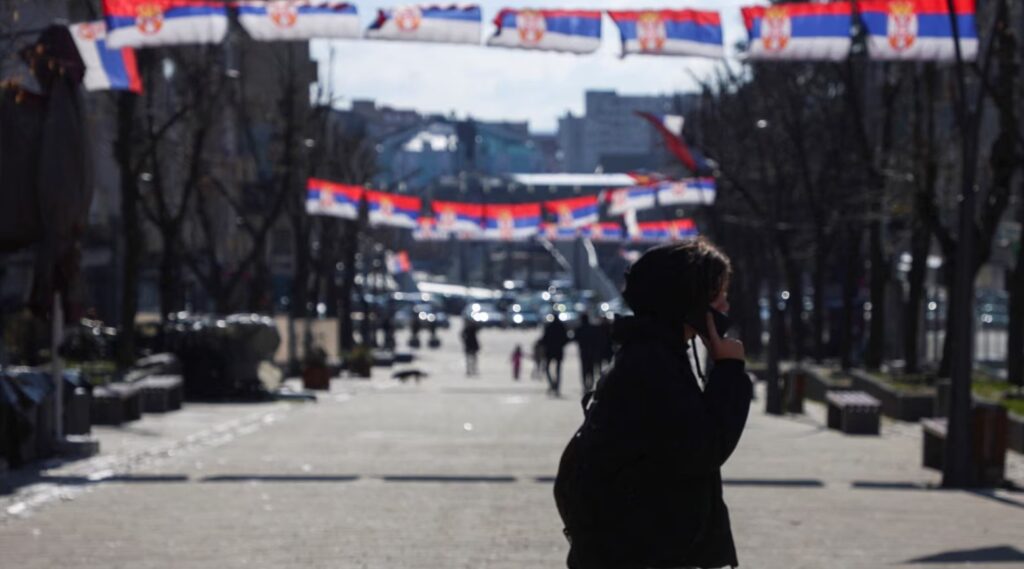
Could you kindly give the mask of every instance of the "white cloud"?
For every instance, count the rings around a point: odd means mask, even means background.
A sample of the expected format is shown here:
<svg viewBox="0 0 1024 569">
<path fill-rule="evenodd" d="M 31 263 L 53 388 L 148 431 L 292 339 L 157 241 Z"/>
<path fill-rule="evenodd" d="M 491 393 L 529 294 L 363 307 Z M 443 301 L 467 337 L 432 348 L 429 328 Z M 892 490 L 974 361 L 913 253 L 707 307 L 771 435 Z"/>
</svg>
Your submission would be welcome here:
<svg viewBox="0 0 1024 569">
<path fill-rule="evenodd" d="M 607 89 L 636 94 L 663 94 L 694 89 L 692 75 L 703 76 L 717 64 L 713 61 L 694 58 L 643 57 L 620 58 L 617 30 L 609 17 L 604 16 L 602 46 L 596 54 L 584 55 L 522 51 L 478 46 L 370 41 L 314 41 L 312 47 L 313 57 L 321 61 L 321 75 L 330 71 L 335 96 L 344 100 L 373 99 L 382 104 L 428 112 L 450 113 L 490 120 L 528 120 L 534 130 L 554 131 L 558 117 L 566 112 L 583 113 L 583 91 L 590 89 Z M 701 9 L 718 9 L 722 12 L 727 46 L 734 44 L 744 36 L 738 6 L 752 3 L 736 0 L 689 0 L 683 6 Z M 490 22 L 502 7 L 532 6 L 578 8 L 581 4 L 556 0 L 540 3 L 489 1 L 481 2 L 485 22 Z M 367 26 L 378 9 L 400 3 L 369 1 L 358 3 L 362 18 Z M 599 9 L 629 7 L 628 0 L 590 0 L 585 7 Z M 643 8 L 681 7 L 671 0 L 648 0 Z M 490 24 L 484 26 L 486 36 L 492 32 Z"/>
</svg>

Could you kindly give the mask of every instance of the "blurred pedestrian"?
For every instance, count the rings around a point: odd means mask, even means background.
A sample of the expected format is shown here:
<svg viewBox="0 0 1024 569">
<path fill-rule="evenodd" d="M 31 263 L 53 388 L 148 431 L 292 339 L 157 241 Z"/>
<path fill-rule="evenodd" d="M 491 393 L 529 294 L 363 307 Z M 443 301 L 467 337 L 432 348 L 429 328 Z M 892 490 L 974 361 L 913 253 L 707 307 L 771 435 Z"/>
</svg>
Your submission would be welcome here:
<svg viewBox="0 0 1024 569">
<path fill-rule="evenodd" d="M 467 319 L 461 333 L 461 338 L 463 343 L 466 360 L 466 376 L 473 376 L 478 375 L 478 353 L 480 350 L 480 346 L 478 338 L 478 327 L 476 323 Z"/>
<path fill-rule="evenodd" d="M 580 323 L 574 333 L 574 339 L 577 344 L 581 365 L 581 374 L 583 393 L 587 393 L 593 390 L 595 379 L 595 368 L 599 368 L 599 361 L 598 356 L 599 348 L 597 344 L 597 328 L 590 323 L 588 314 L 582 313 L 580 319 Z"/>
<path fill-rule="evenodd" d="M 750 409 L 752 386 L 744 371 L 744 347 L 739 341 L 721 337 L 711 311 L 728 312 L 727 292 L 731 268 L 728 258 L 705 239 L 698 239 L 650 249 L 628 270 L 623 297 L 636 316 L 615 319 L 615 335 L 620 347 L 610 371 L 603 376 L 593 397 L 585 399 L 586 419 L 564 451 L 555 485 L 556 502 L 571 543 L 567 566 L 573 569 L 626 569 L 660 567 L 737 567 L 738 561 L 722 490 L 721 468 L 739 442 Z M 703 392 L 690 363 L 687 344 L 699 335 L 714 363 Z"/>
<path fill-rule="evenodd" d="M 542 342 L 544 347 L 545 369 L 549 386 L 548 393 L 556 397 L 560 397 L 561 369 L 565 346 L 569 341 L 568 333 L 564 323 L 553 313 L 553 319 L 545 326 L 542 338 Z M 551 371 L 554 365 L 554 372 Z"/>
<path fill-rule="evenodd" d="M 612 318 L 602 317 L 596 328 L 596 335 L 595 344 L 596 344 L 599 374 L 603 372 L 608 366 L 610 366 L 614 356 L 614 347 L 612 335 Z"/>
<path fill-rule="evenodd" d="M 533 348 L 532 357 L 534 365 L 531 372 L 531 378 L 535 380 L 542 380 L 546 363 L 544 353 L 544 348 L 543 339 L 541 337 L 534 343 Z"/>
<path fill-rule="evenodd" d="M 523 351 L 520 344 L 516 344 L 511 356 L 513 379 L 519 382 Z"/>
<path fill-rule="evenodd" d="M 411 319 L 410 326 L 410 337 L 408 344 L 410 348 L 419 348 L 421 345 L 419 335 L 422 328 L 422 324 L 417 314 L 414 314 Z"/>
</svg>

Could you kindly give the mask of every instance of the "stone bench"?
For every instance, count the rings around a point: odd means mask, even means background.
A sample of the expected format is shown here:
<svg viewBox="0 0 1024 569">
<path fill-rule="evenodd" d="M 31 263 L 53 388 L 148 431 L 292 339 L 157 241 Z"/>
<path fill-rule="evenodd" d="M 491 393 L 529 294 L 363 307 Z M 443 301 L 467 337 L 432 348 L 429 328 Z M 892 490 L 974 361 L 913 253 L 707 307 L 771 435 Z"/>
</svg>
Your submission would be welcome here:
<svg viewBox="0 0 1024 569">
<path fill-rule="evenodd" d="M 859 391 L 831 391 L 826 394 L 827 416 L 827 427 L 833 429 L 837 429 L 846 434 L 879 434 L 880 416 L 880 402 L 869 394 Z"/>
<path fill-rule="evenodd" d="M 158 375 L 145 378 L 133 384 L 142 390 L 142 403 L 143 411 L 147 413 L 163 413 L 181 409 L 183 398 L 183 380 L 181 376 L 175 375 Z"/>
<path fill-rule="evenodd" d="M 132 384 L 114 384 L 93 388 L 90 416 L 94 425 L 119 425 L 123 423 L 140 419 L 142 414 L 142 390 Z"/>
</svg>

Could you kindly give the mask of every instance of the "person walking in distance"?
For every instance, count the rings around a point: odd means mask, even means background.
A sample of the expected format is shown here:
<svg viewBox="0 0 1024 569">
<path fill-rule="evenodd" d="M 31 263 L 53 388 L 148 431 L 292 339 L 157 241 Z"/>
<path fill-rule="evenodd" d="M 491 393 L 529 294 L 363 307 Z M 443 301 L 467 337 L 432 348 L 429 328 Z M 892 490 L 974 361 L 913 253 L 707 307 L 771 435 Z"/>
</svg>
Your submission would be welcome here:
<svg viewBox="0 0 1024 569">
<path fill-rule="evenodd" d="M 598 350 L 597 341 L 597 328 L 590 324 L 589 317 L 585 312 L 581 316 L 580 326 L 574 331 L 574 339 L 577 344 L 581 365 L 583 394 L 593 390 L 595 379 L 595 368 L 599 367 L 597 354 Z"/>
<path fill-rule="evenodd" d="M 523 351 L 520 344 L 516 344 L 510 358 L 512 366 L 513 379 L 519 382 Z"/>
<path fill-rule="evenodd" d="M 542 342 L 546 361 L 545 370 L 549 385 L 548 394 L 556 397 L 560 397 L 561 370 L 564 348 L 569 339 L 566 327 L 556 314 L 552 314 L 553 318 L 545 327 L 542 338 Z M 554 366 L 554 372 L 551 371 Z"/>
<path fill-rule="evenodd" d="M 599 380 L 595 394 L 584 399 L 585 420 L 564 450 L 554 488 L 556 504 L 571 544 L 566 565 L 571 569 L 719 568 L 739 566 L 723 492 L 720 469 L 736 448 L 747 421 L 753 388 L 745 372 L 743 344 L 724 336 L 728 323 L 727 291 L 732 268 L 727 257 L 707 240 L 700 238 L 650 249 L 628 270 L 623 298 L 636 316 L 615 318 L 614 335 L 619 347 L 610 370 Z M 703 376 L 699 360 L 694 359 L 695 375 L 686 352 L 699 335 L 713 364 L 703 391 L 696 376 Z"/>
<path fill-rule="evenodd" d="M 470 320 L 466 320 L 461 335 L 466 361 L 466 376 L 473 376 L 478 375 L 478 353 L 480 350 L 480 346 L 478 338 L 478 325 Z"/>
<path fill-rule="evenodd" d="M 532 357 L 533 361 L 533 367 L 531 371 L 531 379 L 538 380 L 543 380 L 544 370 L 546 364 L 544 354 L 543 338 L 538 338 L 533 347 Z"/>
</svg>

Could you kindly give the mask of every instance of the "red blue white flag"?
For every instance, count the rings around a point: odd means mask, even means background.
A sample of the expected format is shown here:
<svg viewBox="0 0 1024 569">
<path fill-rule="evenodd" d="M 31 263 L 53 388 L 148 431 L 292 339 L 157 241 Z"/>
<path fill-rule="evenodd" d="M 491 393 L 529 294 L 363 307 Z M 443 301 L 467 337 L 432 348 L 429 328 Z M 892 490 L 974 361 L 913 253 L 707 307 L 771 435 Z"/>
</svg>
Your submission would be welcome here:
<svg viewBox="0 0 1024 569">
<path fill-rule="evenodd" d="M 68 27 L 86 69 L 83 82 L 85 89 L 90 91 L 109 90 L 123 90 L 139 93 L 143 92 L 135 55 L 133 48 L 124 48 L 114 49 L 108 48 L 106 40 L 106 24 L 102 21 L 73 24 Z"/>
<path fill-rule="evenodd" d="M 561 200 L 552 200 L 544 203 L 545 211 L 557 217 L 556 225 L 560 228 L 573 229 L 596 223 L 598 219 L 599 199 L 597 195 L 593 195 Z"/>
<path fill-rule="evenodd" d="M 867 32 L 867 42 L 869 58 L 877 60 L 951 61 L 956 57 L 953 29 L 947 0 L 862 0 L 859 4 L 860 14 Z M 954 4 L 962 58 L 966 61 L 972 61 L 977 58 L 979 42 L 975 18 L 975 0 L 955 0 Z"/>
<path fill-rule="evenodd" d="M 659 205 L 714 205 L 716 197 L 716 184 L 714 178 L 705 177 L 663 182 L 657 186 L 658 200 Z"/>
<path fill-rule="evenodd" d="M 188 44 L 210 44 L 222 42 L 228 29 L 228 6 L 226 2 L 210 0 L 103 0 L 103 7 L 107 28 L 107 44 L 110 48 L 158 46 Z"/>
<path fill-rule="evenodd" d="M 635 233 L 631 235 L 631 240 L 637 242 L 653 242 L 676 241 L 694 237 L 698 234 L 693 220 L 689 219 L 678 219 L 680 220 L 659 221 L 639 222 Z"/>
<path fill-rule="evenodd" d="M 688 169 L 696 175 L 709 171 L 711 167 L 703 160 L 697 160 L 682 136 L 684 117 L 677 115 L 657 115 L 636 110 L 637 115 L 649 122 L 662 136 L 669 151 Z"/>
<path fill-rule="evenodd" d="M 557 241 L 564 241 L 573 240 L 579 236 L 579 230 L 573 226 L 564 227 L 556 223 L 546 223 L 542 222 L 540 226 L 540 235 L 548 240 Z"/>
<path fill-rule="evenodd" d="M 815 3 L 793 3 L 741 8 L 749 38 L 747 55 L 752 59 L 806 60 L 845 60 L 848 56 L 852 42 L 851 29 L 853 18 L 853 5 L 849 2 Z"/>
<path fill-rule="evenodd" d="M 467 236 L 474 236 L 480 233 L 483 215 L 483 205 L 457 202 L 432 201 L 432 207 L 436 217 L 436 225 L 437 231 L 447 234 L 461 234 Z"/>
<path fill-rule="evenodd" d="M 384 225 L 412 229 L 416 229 L 421 206 L 421 199 L 416 197 L 398 195 L 390 193 L 366 190 L 364 194 L 367 202 L 368 219 L 371 225 Z"/>
<path fill-rule="evenodd" d="M 418 225 L 416 229 L 413 233 L 413 239 L 419 241 L 442 241 L 448 239 L 448 234 L 437 229 L 437 223 L 435 218 L 431 216 L 421 216 L 418 221 Z"/>
<path fill-rule="evenodd" d="M 582 236 L 596 242 L 619 242 L 623 240 L 624 236 L 624 231 L 621 223 L 611 222 L 600 222 L 581 228 Z"/>
<path fill-rule="evenodd" d="M 307 183 L 306 211 L 313 215 L 324 215 L 348 219 L 358 219 L 360 202 L 363 196 L 364 191 L 363 187 L 339 184 L 315 178 L 310 178 Z"/>
<path fill-rule="evenodd" d="M 501 9 L 494 21 L 496 32 L 487 42 L 487 46 L 493 46 L 537 50 L 561 51 L 581 54 L 594 52 L 600 47 L 602 12 L 595 10 L 551 10 L 509 9 Z"/>
<path fill-rule="evenodd" d="M 482 12 L 477 5 L 459 6 L 407 6 L 379 10 L 377 18 L 366 32 L 365 36 L 369 39 L 427 42 L 479 44 L 481 39 L 482 25 Z"/>
<path fill-rule="evenodd" d="M 352 4 L 328 0 L 273 0 L 269 1 L 245 1 L 234 3 L 240 24 L 253 39 L 260 41 L 284 41 L 307 40 L 315 38 L 361 38 L 362 31 L 356 7 Z"/>
<path fill-rule="evenodd" d="M 523 204 L 488 204 L 484 205 L 483 230 L 482 236 L 486 239 L 503 240 L 522 240 L 536 235 L 539 231 L 541 214 L 541 203 L 525 203 Z"/>
<path fill-rule="evenodd" d="M 717 11 L 676 10 L 649 10 L 647 11 L 609 11 L 609 15 L 618 26 L 622 43 L 622 55 L 637 54 L 690 56 L 700 56 L 714 58 L 724 58 L 723 34 L 720 16 Z"/>
<path fill-rule="evenodd" d="M 388 270 L 390 274 L 395 275 L 405 274 L 411 272 L 412 268 L 408 253 L 405 251 L 399 251 L 397 252 L 388 252 L 386 260 Z"/>
<path fill-rule="evenodd" d="M 631 211 L 635 211 L 649 209 L 655 207 L 656 203 L 656 191 L 654 187 L 648 186 L 632 186 L 634 187 L 615 189 L 610 191 L 607 195 L 607 199 L 609 204 L 608 215 L 621 215 Z"/>
</svg>

